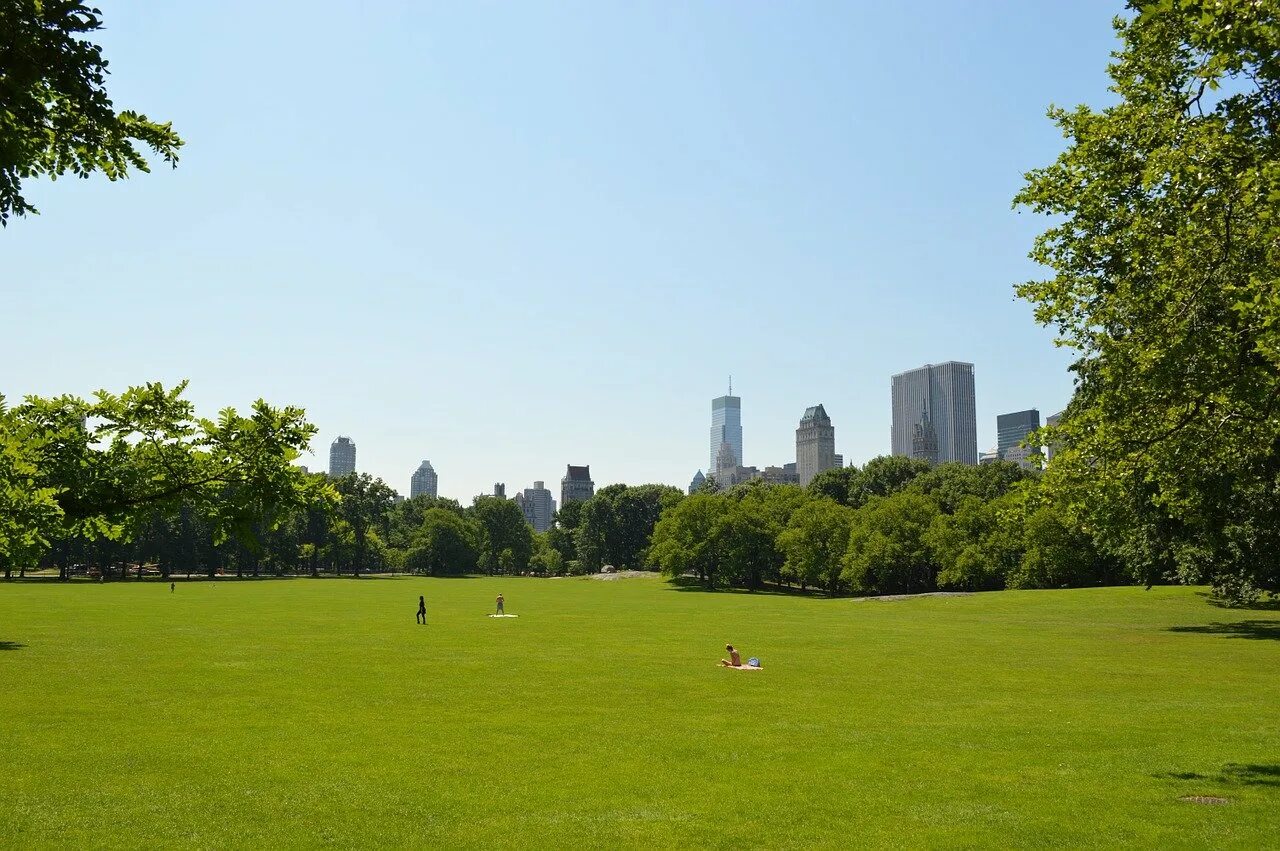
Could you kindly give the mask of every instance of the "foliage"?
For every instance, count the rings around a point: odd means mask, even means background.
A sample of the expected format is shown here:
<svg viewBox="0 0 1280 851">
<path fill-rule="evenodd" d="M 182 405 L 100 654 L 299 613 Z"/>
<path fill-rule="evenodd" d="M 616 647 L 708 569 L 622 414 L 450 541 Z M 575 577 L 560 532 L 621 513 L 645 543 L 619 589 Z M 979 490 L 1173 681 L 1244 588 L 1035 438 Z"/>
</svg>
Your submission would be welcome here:
<svg viewBox="0 0 1280 851">
<path fill-rule="evenodd" d="M 263 530 L 276 528 L 290 511 L 334 499 L 329 486 L 307 476 L 292 463 L 306 449 L 315 430 L 299 407 L 274 408 L 260 399 L 247 417 L 225 408 L 215 421 L 197 417 L 190 402 L 182 398 L 186 382 L 168 390 L 154 383 L 128 389 L 120 396 L 100 390 L 91 401 L 68 395 L 49 399 L 32 396 L 0 416 L 0 449 L 4 450 L 1 495 L 16 486 L 29 492 L 0 527 L 0 553 L 22 549 L 26 559 L 56 541 L 132 540 L 157 514 L 172 517 L 186 507 L 196 511 L 209 526 L 215 544 L 233 538 L 256 550 Z"/>
<path fill-rule="evenodd" d="M 537 575 L 559 576 L 564 574 L 566 561 L 558 550 L 551 545 L 548 533 L 535 534 L 533 552 L 529 565 L 530 571 Z"/>
<path fill-rule="evenodd" d="M 912 480 L 906 489 L 929 496 L 945 514 L 955 513 L 966 498 L 975 497 L 984 502 L 995 500 L 1012 491 L 1018 483 L 1036 477 L 1036 473 L 1022 469 L 1016 462 L 999 461 L 992 463 L 977 465 L 969 465 L 957 462 L 950 462 L 937 465 Z"/>
<path fill-rule="evenodd" d="M 719 578 L 724 557 L 720 532 L 723 518 L 729 510 L 729 501 L 718 493 L 700 490 L 688 496 L 663 513 L 655 528 L 650 556 L 651 562 L 658 565 L 663 575 L 673 579 L 691 573 L 705 585 L 714 586 Z"/>
<path fill-rule="evenodd" d="M 821 585 L 834 592 L 840 582 L 843 559 L 849 543 L 854 511 L 827 497 L 821 497 L 800 505 L 791 516 L 785 529 L 778 537 L 778 547 L 786 556 L 780 575 L 784 581 L 797 583 L 802 589 L 812 585 Z"/>
<path fill-rule="evenodd" d="M 807 487 L 812 496 L 830 499 L 841 504 L 848 505 L 850 492 L 857 489 L 861 480 L 861 470 L 855 466 L 832 468 L 818 473 L 809 483 Z"/>
<path fill-rule="evenodd" d="M 520 508 L 513 501 L 493 496 L 483 496 L 476 499 L 470 511 L 480 530 L 479 565 L 482 571 L 490 574 L 503 573 L 520 573 L 527 570 L 533 547 L 533 531 L 526 521 Z"/>
<path fill-rule="evenodd" d="M 134 142 L 140 143 L 174 167 L 183 143 L 168 123 L 155 122 L 132 110 L 117 112 L 104 87 L 108 69 L 100 47 L 84 37 L 104 27 L 99 11 L 75 0 L 0 0 L 0 146 L 0 226 L 5 225 L 10 215 L 22 216 L 37 212 L 21 193 L 23 179 L 46 175 L 55 178 L 68 172 L 84 178 L 97 171 L 113 181 L 126 176 L 131 168 L 146 172 L 150 167 Z"/>
<path fill-rule="evenodd" d="M 1099 544 L 1149 583 L 1167 576 L 1212 583 L 1219 592 L 1243 601 L 1280 586 L 1280 186 L 1280 5 L 1250 0 L 1167 0 L 1133 5 L 1134 16 L 1114 23 L 1122 45 L 1109 69 L 1118 103 L 1099 111 L 1083 106 L 1049 111 L 1069 143 L 1055 163 L 1029 173 L 1015 202 L 1056 221 L 1036 242 L 1031 258 L 1053 270 L 1050 278 L 1021 285 L 1018 293 L 1033 304 L 1038 322 L 1056 327 L 1061 343 L 1075 352 L 1076 393 L 1060 426 L 1041 436 L 1057 448 L 1046 485 L 1079 512 Z M 1044 577 L 1057 573 L 1056 559 L 1046 556 Z"/>
<path fill-rule="evenodd" d="M 1023 549 L 1022 530 L 1017 518 L 1010 515 L 1012 506 L 1019 498 L 1015 495 L 1005 495 L 988 502 L 972 494 L 961 496 L 953 514 L 938 514 L 933 520 L 924 538 L 939 568 L 936 580 L 939 588 L 970 591 L 995 590 L 1005 587 L 1006 578 L 1019 569 Z"/>
<path fill-rule="evenodd" d="M 393 507 L 395 492 L 380 479 L 376 479 L 364 473 L 353 473 L 336 480 L 336 489 L 340 497 L 339 512 L 342 519 L 351 527 L 354 547 L 354 574 L 358 577 L 361 571 L 375 565 L 369 563 L 370 546 L 377 529 L 384 527 Z"/>
<path fill-rule="evenodd" d="M 871 460 L 861 468 L 853 467 L 837 468 L 820 473 L 809 484 L 809 492 L 815 496 L 826 497 L 855 508 L 861 507 L 874 497 L 888 496 L 905 488 L 916 478 L 930 472 L 931 466 L 927 461 L 899 456 L 879 456 Z"/>
<path fill-rule="evenodd" d="M 439 576 L 468 574 L 476 570 L 478 558 L 473 542 L 478 534 L 461 514 L 441 507 L 432 507 L 425 511 L 420 525 L 413 537 L 412 545 L 406 554 L 405 563 L 408 570 L 417 574 Z"/>
<path fill-rule="evenodd" d="M 651 537 L 663 510 L 677 504 L 684 496 L 679 489 L 664 485 L 631 486 L 616 484 L 604 487 L 582 505 L 574 535 L 574 548 L 577 558 L 589 572 L 598 572 L 605 563 L 621 568 L 641 569 L 649 563 L 647 556 Z"/>
<path fill-rule="evenodd" d="M 857 593 L 887 594 L 896 593 L 916 593 L 934 590 L 937 570 L 926 538 L 929 528 L 939 513 L 937 506 L 927 498 L 917 493 L 905 492 L 885 497 L 875 497 L 860 511 L 855 513 L 841 577 Z"/>
</svg>

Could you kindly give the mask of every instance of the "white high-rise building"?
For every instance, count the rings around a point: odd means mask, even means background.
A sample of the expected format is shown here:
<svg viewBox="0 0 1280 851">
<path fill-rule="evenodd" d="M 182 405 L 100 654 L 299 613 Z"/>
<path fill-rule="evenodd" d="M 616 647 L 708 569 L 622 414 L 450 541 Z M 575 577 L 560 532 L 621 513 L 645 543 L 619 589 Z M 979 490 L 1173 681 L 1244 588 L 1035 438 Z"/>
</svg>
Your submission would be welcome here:
<svg viewBox="0 0 1280 851">
<path fill-rule="evenodd" d="M 970 464 L 978 463 L 976 435 L 976 414 L 973 364 L 952 361 L 941 364 L 928 365 L 892 376 L 892 415 L 891 442 L 892 454 L 911 457 L 921 450 L 913 446 L 913 436 L 919 444 L 923 434 L 928 444 L 929 430 L 936 438 L 936 460 L 940 462 L 955 461 Z M 929 446 L 924 451 L 932 455 L 933 447 Z"/>
<path fill-rule="evenodd" d="M 522 510 L 526 519 L 537 532 L 544 532 L 551 528 L 556 512 L 556 502 L 551 493 L 544 485 L 544 481 L 535 481 L 533 488 L 526 488 L 522 494 L 518 494 L 515 500 Z"/>
<path fill-rule="evenodd" d="M 431 464 L 428 460 L 423 460 L 420 466 L 411 477 L 410 499 L 420 496 L 428 496 L 434 498 L 438 496 L 438 477 Z"/>
<path fill-rule="evenodd" d="M 334 477 L 340 477 L 354 473 L 356 469 L 356 446 L 349 436 L 340 436 L 331 444 L 329 460 L 329 476 Z"/>
</svg>

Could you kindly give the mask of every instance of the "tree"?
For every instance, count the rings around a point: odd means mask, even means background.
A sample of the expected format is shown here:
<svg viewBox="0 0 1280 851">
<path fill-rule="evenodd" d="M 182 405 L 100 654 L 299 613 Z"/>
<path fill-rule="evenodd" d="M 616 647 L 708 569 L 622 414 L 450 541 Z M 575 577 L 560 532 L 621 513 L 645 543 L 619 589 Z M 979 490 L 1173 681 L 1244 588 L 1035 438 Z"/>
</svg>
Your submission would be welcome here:
<svg viewBox="0 0 1280 851">
<path fill-rule="evenodd" d="M 0 565 L 9 579 L 15 566 L 21 571 L 27 565 L 35 562 L 50 544 L 50 537 L 59 526 L 63 515 L 57 499 L 57 488 L 40 484 L 39 458 L 48 436 L 20 420 L 5 407 L 4 397 L 0 395 Z"/>
<path fill-rule="evenodd" d="M 551 545 L 549 538 L 552 529 L 545 533 L 534 535 L 534 541 L 533 554 L 530 559 L 529 566 L 530 570 L 536 574 L 556 576 L 563 575 L 565 568 L 565 561 L 559 551 Z"/>
<path fill-rule="evenodd" d="M 351 528 L 353 537 L 354 553 L 353 575 L 358 578 L 360 574 L 368 565 L 372 536 L 390 514 L 396 493 L 379 478 L 375 479 L 366 473 L 352 473 L 337 480 L 336 489 L 340 498 L 338 512 Z"/>
<path fill-rule="evenodd" d="M 909 491 L 926 495 L 945 513 L 953 514 L 967 497 L 976 497 L 983 503 L 997 499 L 1012 490 L 1017 484 L 1038 474 L 1022 469 L 1017 463 L 1002 461 L 988 464 L 975 465 L 952 462 L 942 463 L 913 479 L 907 487 Z"/>
<path fill-rule="evenodd" d="M 574 538 L 577 558 L 588 571 L 596 572 L 606 563 L 640 570 L 648 563 L 647 554 L 654 528 L 664 510 L 679 502 L 684 496 L 679 489 L 664 485 L 631 486 L 616 484 L 605 487 L 582 505 Z"/>
<path fill-rule="evenodd" d="M 655 528 L 650 555 L 651 561 L 658 565 L 664 576 L 674 579 L 691 572 L 708 587 L 713 587 L 718 580 L 723 558 L 720 535 L 721 521 L 729 506 L 728 499 L 713 492 L 698 491 L 686 498 L 664 513 Z"/>
<path fill-rule="evenodd" d="M 1040 436 L 1058 447 L 1045 485 L 1080 514 L 1105 550 L 1120 557 L 1148 584 L 1170 574 L 1184 581 L 1211 581 L 1219 592 L 1239 600 L 1280 588 L 1280 216 L 1280 5 L 1252 0 L 1166 0 L 1131 4 L 1132 17 L 1114 22 L 1122 45 L 1109 69 L 1118 102 L 1107 108 L 1050 109 L 1069 144 L 1053 164 L 1029 173 L 1016 204 L 1054 217 L 1055 223 L 1037 239 L 1031 257 L 1052 270 L 1051 278 L 1022 284 L 1017 292 L 1034 305 L 1037 321 L 1056 327 L 1061 344 L 1075 351 L 1076 393 L 1060 426 Z"/>
<path fill-rule="evenodd" d="M 778 538 L 778 547 L 785 556 L 781 577 L 790 582 L 794 582 L 804 589 L 811 585 L 822 585 L 834 593 L 841 578 L 844 557 L 849 545 L 854 512 L 833 499 L 822 497 L 798 506 Z"/>
<path fill-rule="evenodd" d="M 190 402 L 182 398 L 185 381 L 170 391 L 155 383 L 130 388 L 119 396 L 100 390 L 91 401 L 68 395 L 50 399 L 31 396 L 0 419 L 0 447 L 21 440 L 25 473 L 18 474 L 32 493 L 54 501 L 57 511 L 27 512 L 28 525 L 16 535 L 0 526 L 0 535 L 14 541 L 64 541 L 59 565 L 65 578 L 70 541 L 128 540 L 156 512 L 172 517 L 186 506 L 199 513 L 211 527 L 215 544 L 234 538 L 256 548 L 262 528 L 275 528 L 289 510 L 333 498 L 328 485 L 310 478 L 292 463 L 306 449 L 315 430 L 299 407 L 275 408 L 259 399 L 247 417 L 225 408 L 216 421 L 197 417 Z"/>
<path fill-rule="evenodd" d="M 433 507 L 425 512 L 422 523 L 414 536 L 412 544 L 406 555 L 406 568 L 412 572 L 430 576 L 461 575 L 474 572 L 477 565 L 477 555 L 472 542 L 475 536 L 462 516 L 448 509 Z"/>
<path fill-rule="evenodd" d="M 813 496 L 827 498 L 841 504 L 849 505 L 849 496 L 851 489 L 856 490 L 861 479 L 861 471 L 856 467 L 833 467 L 818 473 L 808 484 L 808 490 Z"/>
<path fill-rule="evenodd" d="M 22 179 L 47 175 L 54 178 L 69 172 L 83 178 L 96 171 L 114 180 L 127 176 L 130 167 L 147 173 L 149 165 L 134 143 L 140 143 L 174 167 L 183 142 L 168 123 L 153 122 L 144 115 L 128 110 L 117 112 L 104 87 L 108 69 L 100 47 L 83 37 L 104 27 L 99 11 L 74 0 L 0 0 L 0 145 L 0 226 L 6 225 L 10 215 L 24 216 L 38 211 L 21 195 Z"/>
<path fill-rule="evenodd" d="M 795 485 L 783 485 L 767 483 L 760 479 L 754 479 L 724 491 L 728 504 L 717 531 L 722 553 L 722 577 L 728 583 L 758 589 L 766 582 L 780 582 L 784 558 L 776 543 L 797 507 L 812 499 L 807 491 Z"/>
<path fill-rule="evenodd" d="M 933 502 L 917 493 L 906 492 L 876 498 L 854 514 L 842 577 L 856 592 L 876 594 L 927 592 L 935 589 L 936 567 L 925 537 L 938 511 Z"/>
<path fill-rule="evenodd" d="M 926 460 L 892 455 L 873 458 L 859 470 L 856 486 L 851 486 L 847 504 L 855 508 L 863 506 L 874 497 L 886 497 L 905 489 L 914 479 L 930 471 L 933 466 Z"/>
<path fill-rule="evenodd" d="M 513 501 L 493 496 L 482 496 L 475 500 L 470 513 L 477 523 L 480 534 L 479 565 L 486 573 L 519 573 L 527 569 L 533 546 L 533 531 L 526 521 L 521 510 Z"/>
<path fill-rule="evenodd" d="M 1017 570 L 1023 553 L 1022 529 L 1018 517 L 1009 509 L 1019 496 L 1007 495 L 988 502 L 975 495 L 961 496 L 953 514 L 939 514 L 933 519 L 924 539 L 939 568 L 937 583 L 939 588 L 975 591 L 1004 588 L 1008 577 Z"/>
</svg>

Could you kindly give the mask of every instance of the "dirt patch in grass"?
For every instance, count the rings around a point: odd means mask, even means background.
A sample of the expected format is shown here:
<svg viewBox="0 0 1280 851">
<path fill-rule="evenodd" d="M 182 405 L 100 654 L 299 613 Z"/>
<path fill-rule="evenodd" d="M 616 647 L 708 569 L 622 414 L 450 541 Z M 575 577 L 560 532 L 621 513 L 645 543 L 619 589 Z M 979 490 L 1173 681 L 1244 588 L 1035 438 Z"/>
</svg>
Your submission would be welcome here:
<svg viewBox="0 0 1280 851">
<path fill-rule="evenodd" d="M 1180 801 L 1205 805 L 1225 805 L 1231 803 L 1228 798 L 1216 796 L 1194 795 L 1188 795 L 1179 797 Z"/>
</svg>

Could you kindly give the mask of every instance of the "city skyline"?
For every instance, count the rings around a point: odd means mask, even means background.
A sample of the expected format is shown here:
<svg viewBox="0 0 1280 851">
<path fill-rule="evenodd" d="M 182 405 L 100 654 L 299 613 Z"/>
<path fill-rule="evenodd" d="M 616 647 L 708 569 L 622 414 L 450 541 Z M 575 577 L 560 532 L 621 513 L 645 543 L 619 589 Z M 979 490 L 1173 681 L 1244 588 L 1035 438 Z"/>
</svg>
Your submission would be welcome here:
<svg viewBox="0 0 1280 851">
<path fill-rule="evenodd" d="M 738 472 L 753 476 L 761 476 L 767 481 L 797 481 L 803 486 L 820 470 L 846 466 L 844 453 L 835 453 L 834 427 L 823 403 L 806 408 L 798 427 L 794 431 L 794 461 L 763 467 L 743 465 L 723 439 L 719 454 L 723 457 L 734 456 Z M 922 411 L 924 416 L 906 424 L 906 451 L 894 453 L 894 445 L 899 429 L 892 427 L 890 444 L 885 451 L 871 454 L 859 461 L 855 460 L 849 463 L 856 465 L 879 455 L 904 454 L 934 461 L 959 460 L 939 457 L 938 438 L 926 406 Z M 915 374 L 931 375 L 932 383 L 953 383 L 952 378 L 958 377 L 969 396 L 977 396 L 972 364 L 952 360 L 937 364 L 928 364 L 890 376 L 892 389 L 890 411 L 900 404 L 899 382 Z M 558 508 L 570 501 L 589 498 L 595 488 L 589 465 L 568 465 L 561 481 L 561 497 L 558 503 L 552 496 L 550 503 Z M 737 428 L 741 434 L 740 419 L 717 419 L 718 411 L 727 409 L 740 411 L 742 398 L 735 395 L 713 398 L 712 443 L 718 434 L 724 435 L 726 423 L 738 423 Z M 1024 429 L 1019 439 L 1027 433 L 1025 420 L 1030 416 L 1038 423 L 1039 413 L 1037 408 L 995 416 L 997 437 L 1007 439 L 1015 418 L 1019 428 Z M 606 481 L 605 484 L 668 484 L 690 492 L 706 477 L 715 474 L 716 463 L 706 470 L 698 468 L 691 483 L 682 484 L 677 480 L 646 478 L 627 482 Z M 978 464 L 1001 458 L 999 452 L 976 449 L 972 459 L 960 463 Z M 429 468 L 433 486 L 439 479 L 428 461 L 424 461 L 412 479 L 416 481 L 425 468 Z M 805 451 L 803 445 L 811 446 L 809 464 L 816 466 L 813 472 L 802 468 L 801 458 Z M 331 448 L 331 455 L 340 441 L 347 441 L 354 460 L 354 444 L 349 437 L 339 436 Z M 525 506 L 527 489 L 512 496 L 530 516 Z M 976 409 L 976 400 L 962 400 L 961 408 Z M 928 455 L 920 455 L 922 433 L 929 450 Z M 535 480 L 534 489 L 545 489 L 543 480 Z M 460 496 L 451 496 L 465 506 L 470 500 Z M 1052 425 L 1059 415 L 1046 419 L 1045 425 Z M 961 369 L 956 377 L 946 370 Z M 414 484 L 410 485 L 409 497 L 414 496 Z M 1014 460 L 1025 465 L 1025 459 L 1020 456 Z M 449 496 L 434 492 L 430 495 Z M 792 472 L 785 474 L 784 466 Z"/>
<path fill-rule="evenodd" d="M 156 168 L 145 179 L 28 181 L 30 198 L 42 212 L 3 231 L 6 306 L 26 319 L 0 338 L 6 399 L 191 380 L 188 397 L 204 417 L 229 404 L 245 412 L 255 399 L 303 407 L 320 431 L 303 465 L 326 470 L 325 451 L 337 433 L 355 436 L 360 469 L 398 486 L 426 453 L 441 476 L 441 494 L 464 501 L 501 481 L 558 481 L 567 462 L 589 458 L 596 482 L 687 484 L 709 462 L 706 403 L 731 372 L 744 401 L 745 463 L 763 467 L 792 459 L 797 414 L 820 398 L 839 427 L 839 450 L 851 464 L 886 452 L 885 375 L 914 364 L 957 359 L 978 364 L 978 445 L 995 446 L 995 415 L 1030 407 L 1058 411 L 1071 399 L 1071 356 L 1013 295 L 1013 285 L 1045 275 L 1026 255 L 1047 220 L 1009 207 L 1026 171 L 1054 160 L 1063 139 L 1043 114 L 1048 104 L 1105 103 L 1113 2 L 900 5 L 768 4 L 672 7 L 600 6 L 581 16 L 550 14 L 536 4 L 508 9 L 497 20 L 482 7 L 332 4 L 305 18 L 305 36 L 260 49 L 259 37 L 299 26 L 295 10 L 275 4 L 176 5 L 157 16 L 144 5 L 104 0 L 103 47 L 115 102 L 170 120 L 186 141 L 179 169 Z M 334 173 L 331 165 L 367 148 L 354 127 L 396 127 L 367 170 Z M 901 85 L 849 86 L 848 80 L 873 79 L 893 53 L 924 42 L 927 62 L 899 70 Z M 349 67 L 309 68 L 306 44 L 351 44 L 362 60 Z M 238 122 L 291 155 L 269 156 L 226 123 L 225 103 L 237 103 Z M 573 358 L 511 358 L 512 343 L 549 347 L 572 341 Z M 330 108 L 336 97 L 357 104 L 358 121 L 333 125 Z M 901 86 L 930 82 L 930 110 L 901 97 Z M 52 328 L 58 329 L 59 358 L 33 358 Z M 405 393 L 420 381 L 430 363 L 430 393 Z M 147 335 L 120 335 L 111 329 L 142 326 Z M 270 92 L 289 91 L 288 110 Z"/>
</svg>

